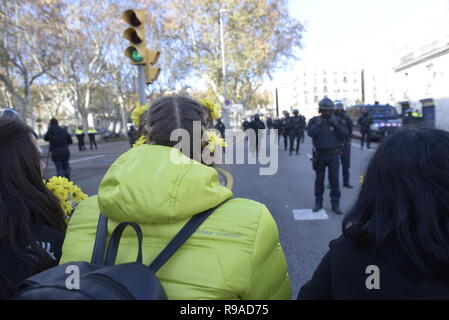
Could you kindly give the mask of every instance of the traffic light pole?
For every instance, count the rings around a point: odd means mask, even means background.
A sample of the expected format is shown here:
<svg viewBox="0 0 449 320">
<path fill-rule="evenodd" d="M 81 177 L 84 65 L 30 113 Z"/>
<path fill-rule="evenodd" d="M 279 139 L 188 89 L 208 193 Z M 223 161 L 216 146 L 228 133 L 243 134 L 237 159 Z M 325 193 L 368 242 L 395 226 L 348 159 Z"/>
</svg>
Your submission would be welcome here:
<svg viewBox="0 0 449 320">
<path fill-rule="evenodd" d="M 146 94 L 145 71 L 145 65 L 137 65 L 138 69 L 138 85 L 139 101 L 141 106 L 145 105 L 146 103 Z"/>
</svg>

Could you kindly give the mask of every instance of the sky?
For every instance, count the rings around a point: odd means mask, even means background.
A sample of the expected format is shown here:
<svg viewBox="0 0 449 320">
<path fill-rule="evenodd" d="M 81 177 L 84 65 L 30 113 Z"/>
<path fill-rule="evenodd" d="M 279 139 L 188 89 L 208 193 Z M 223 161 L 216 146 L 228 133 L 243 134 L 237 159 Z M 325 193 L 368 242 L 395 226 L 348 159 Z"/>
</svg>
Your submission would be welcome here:
<svg viewBox="0 0 449 320">
<path fill-rule="evenodd" d="M 281 81 L 288 83 L 300 64 L 305 63 L 317 64 L 359 62 L 370 63 L 393 63 L 392 58 L 395 53 L 408 42 L 412 41 L 421 32 L 422 24 L 426 22 L 422 17 L 427 17 L 433 14 L 435 9 L 443 0 L 306 0 L 289 0 L 289 13 L 305 25 L 306 30 L 303 35 L 303 48 L 298 52 L 299 64 L 295 62 L 289 74 L 284 71 L 276 73 L 274 81 Z"/>
</svg>

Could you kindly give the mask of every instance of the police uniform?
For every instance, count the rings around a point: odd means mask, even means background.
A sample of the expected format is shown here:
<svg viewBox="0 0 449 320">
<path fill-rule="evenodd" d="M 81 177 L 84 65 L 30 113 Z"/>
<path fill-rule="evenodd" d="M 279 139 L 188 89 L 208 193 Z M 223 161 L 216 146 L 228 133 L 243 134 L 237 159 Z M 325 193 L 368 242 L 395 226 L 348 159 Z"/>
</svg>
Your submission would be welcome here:
<svg viewBox="0 0 449 320">
<path fill-rule="evenodd" d="M 360 124 L 362 138 L 361 136 L 361 147 L 363 150 L 364 143 L 366 138 L 367 148 L 370 149 L 371 131 L 371 125 L 373 124 L 373 120 L 371 116 L 367 112 L 363 112 L 358 121 L 359 126 Z"/>
<path fill-rule="evenodd" d="M 288 144 L 288 138 L 289 134 L 288 125 L 289 114 L 286 110 L 282 113 L 284 114 L 284 118 L 281 121 L 281 125 L 280 127 L 281 133 L 284 139 L 284 149 L 287 150 Z"/>
<path fill-rule="evenodd" d="M 342 149 L 341 161 L 343 173 L 343 185 L 348 188 L 354 188 L 349 184 L 350 176 L 350 171 L 349 173 L 350 165 L 351 143 L 352 132 L 353 130 L 353 123 L 351 119 L 343 110 L 343 105 L 340 103 L 335 103 L 336 110 L 341 110 L 341 112 L 335 115 L 340 118 L 343 124 L 346 128 L 348 132 L 347 138 L 343 140 Z"/>
<path fill-rule="evenodd" d="M 307 128 L 308 134 L 313 140 L 314 151 L 313 154 L 313 167 L 316 172 L 315 185 L 315 203 L 314 212 L 319 211 L 322 207 L 323 203 L 325 172 L 327 166 L 329 171 L 329 177 L 331 188 L 330 196 L 331 198 L 332 209 L 336 214 L 341 214 L 339 207 L 339 202 L 341 195 L 339 187 L 339 165 L 342 143 L 348 137 L 348 132 L 340 118 L 333 115 L 327 119 L 322 116 L 315 117 L 310 120 Z M 320 111 L 334 111 L 334 102 L 327 98 L 325 98 L 319 102 Z"/>
<path fill-rule="evenodd" d="M 303 117 L 299 116 L 299 112 L 296 108 L 293 112 L 295 116 L 288 118 L 287 124 L 288 132 L 289 132 L 290 144 L 289 154 L 292 155 L 293 149 L 294 149 L 295 139 L 296 141 L 296 154 L 299 154 L 299 147 L 300 143 L 305 127 L 305 121 Z"/>
<path fill-rule="evenodd" d="M 93 147 L 94 145 L 96 150 L 97 149 L 97 145 L 95 140 L 95 136 L 97 133 L 98 132 L 94 129 L 89 129 L 88 131 L 88 135 L 90 143 L 90 148 L 92 151 Z"/>
<path fill-rule="evenodd" d="M 85 150 L 85 146 L 84 139 L 85 135 L 83 130 L 81 129 L 79 129 L 75 131 L 75 135 L 76 135 L 78 141 L 79 151 L 81 151 Z"/>
</svg>

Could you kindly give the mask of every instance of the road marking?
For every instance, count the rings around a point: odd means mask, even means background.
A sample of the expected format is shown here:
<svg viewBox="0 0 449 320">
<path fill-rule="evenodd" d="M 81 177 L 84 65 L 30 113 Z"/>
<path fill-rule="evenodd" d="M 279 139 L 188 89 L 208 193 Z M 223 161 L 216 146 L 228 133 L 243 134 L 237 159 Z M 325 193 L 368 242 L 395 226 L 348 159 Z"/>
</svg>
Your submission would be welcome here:
<svg viewBox="0 0 449 320">
<path fill-rule="evenodd" d="M 327 215 L 325 210 L 323 209 L 317 212 L 313 212 L 312 209 L 293 209 L 293 215 L 295 220 L 328 220 L 329 216 Z"/>
<path fill-rule="evenodd" d="M 220 173 L 225 176 L 226 180 L 226 187 L 232 191 L 234 183 L 233 175 L 226 170 L 221 168 L 216 168 L 216 170 Z"/>
<path fill-rule="evenodd" d="M 88 157 L 84 158 L 70 161 L 70 164 L 78 163 L 81 162 L 95 159 L 103 157 L 105 157 L 105 155 L 100 155 L 96 156 Z"/>
</svg>

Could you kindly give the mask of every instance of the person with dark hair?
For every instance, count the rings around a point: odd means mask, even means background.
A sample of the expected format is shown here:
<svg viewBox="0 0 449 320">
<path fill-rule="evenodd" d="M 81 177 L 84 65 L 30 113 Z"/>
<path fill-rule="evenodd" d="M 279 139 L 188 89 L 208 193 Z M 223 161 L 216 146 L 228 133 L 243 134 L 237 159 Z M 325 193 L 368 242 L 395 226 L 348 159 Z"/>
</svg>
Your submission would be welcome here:
<svg viewBox="0 0 449 320">
<path fill-rule="evenodd" d="M 83 151 L 86 150 L 85 145 L 84 139 L 85 135 L 82 126 L 79 126 L 77 130 L 75 132 L 76 138 L 77 136 L 79 151 Z"/>
<path fill-rule="evenodd" d="M 0 118 L 0 299 L 9 299 L 16 293 L 19 283 L 30 276 L 56 265 L 59 261 L 66 225 L 63 212 L 58 200 L 47 188 L 42 179 L 41 172 L 45 165 L 40 159 L 36 141 L 31 129 L 21 122 L 16 120 Z"/>
<path fill-rule="evenodd" d="M 379 147 L 370 162 L 355 204 L 343 221 L 342 228 L 343 233 L 338 239 L 331 241 L 329 250 L 316 270 L 311 280 L 300 289 L 297 299 L 449 299 L 449 234 L 449 132 L 432 129 L 422 129 L 416 131 L 402 130 L 388 137 Z"/>
<path fill-rule="evenodd" d="M 44 140 L 49 142 L 49 150 L 51 154 L 51 158 L 55 165 L 58 176 L 64 177 L 70 180 L 71 176 L 71 170 L 69 162 L 70 156 L 70 151 L 68 146 L 73 143 L 72 139 L 69 133 L 58 125 L 58 120 L 54 118 L 51 118 L 48 131 L 44 137 Z"/>
<path fill-rule="evenodd" d="M 69 224 L 61 263 L 73 261 L 89 261 L 92 254 L 96 227 L 100 211 L 109 218 L 109 224 L 115 224 L 125 221 L 138 222 L 143 231 L 143 263 L 149 265 L 165 246 L 191 217 L 211 208 L 217 208 L 157 273 L 169 299 L 197 300 L 226 299 L 291 299 L 291 290 L 286 259 L 280 244 L 276 223 L 266 206 L 261 203 L 246 199 L 232 199 L 232 191 L 219 184 L 218 173 L 212 166 L 203 164 L 203 155 L 208 143 L 200 138 L 213 126 L 212 111 L 197 101 L 181 95 L 157 99 L 140 118 L 139 132 L 145 139 L 146 143 L 132 148 L 121 156 L 109 169 L 99 186 L 98 195 L 84 200 L 77 208 Z M 116 263 L 123 263 L 133 258 L 137 242 L 134 235 L 125 233 Z M 189 142 L 169 138 L 176 129 L 184 134 L 189 133 Z M 180 143 L 191 147 L 179 150 Z M 201 133 L 199 141 L 195 141 L 197 133 Z"/>
<path fill-rule="evenodd" d="M 313 140 L 313 168 L 316 172 L 315 181 L 315 205 L 312 212 L 317 212 L 322 209 L 323 205 L 324 183 L 326 167 L 328 168 L 331 190 L 330 194 L 332 209 L 336 214 L 341 215 L 342 213 L 339 206 L 341 194 L 339 186 L 339 157 L 342 152 L 342 145 L 348 134 L 347 128 L 343 125 L 342 120 L 334 115 L 334 102 L 330 99 L 326 97 L 319 102 L 319 111 L 321 115 L 310 120 L 307 128 L 308 134 Z"/>
</svg>

